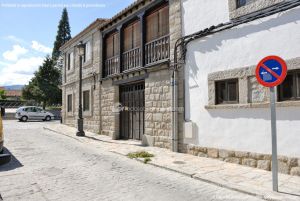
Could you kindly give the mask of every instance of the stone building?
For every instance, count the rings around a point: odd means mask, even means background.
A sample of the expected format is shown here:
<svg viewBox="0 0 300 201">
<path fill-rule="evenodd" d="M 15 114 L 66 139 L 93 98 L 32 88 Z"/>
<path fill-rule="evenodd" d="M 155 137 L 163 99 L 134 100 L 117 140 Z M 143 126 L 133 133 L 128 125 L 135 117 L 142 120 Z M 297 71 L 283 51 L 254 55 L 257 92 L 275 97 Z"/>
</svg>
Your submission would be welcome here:
<svg viewBox="0 0 300 201">
<path fill-rule="evenodd" d="M 130 139 L 141 140 L 145 144 L 167 148 L 171 148 L 172 115 L 171 102 L 172 95 L 171 82 L 172 71 L 171 67 L 172 59 L 171 53 L 177 39 L 181 37 L 181 23 L 180 0 L 138 0 L 128 7 L 108 20 L 98 19 L 64 45 L 61 49 L 64 60 L 63 83 L 62 87 L 63 95 L 63 108 L 62 113 L 63 123 L 72 126 L 77 126 L 78 111 L 79 73 L 79 59 L 76 46 L 81 40 L 85 45 L 85 55 L 83 65 L 83 107 L 84 129 L 98 133 L 110 136 L 114 139 Z"/>
<path fill-rule="evenodd" d="M 230 0 L 226 1 L 212 0 L 187 0 L 182 2 L 182 29 L 183 35 L 188 43 L 184 68 L 185 72 L 185 131 L 183 140 L 188 152 L 195 155 L 216 158 L 226 161 L 263 169 L 270 170 L 271 164 L 271 133 L 269 101 L 269 89 L 260 85 L 255 78 L 255 69 L 260 60 L 269 55 L 278 55 L 286 61 L 288 68 L 288 74 L 284 83 L 277 87 L 277 137 L 279 161 L 279 171 L 288 174 L 300 175 L 300 117 L 299 87 L 300 69 L 300 46 L 295 44 L 300 44 L 300 1 L 268 0 Z"/>
<path fill-rule="evenodd" d="M 78 114 L 79 70 L 79 61 L 75 46 L 81 41 L 86 44 L 83 68 L 83 105 L 84 129 L 110 136 L 114 139 L 129 139 L 140 140 L 143 144 L 161 147 L 199 156 L 215 158 L 229 162 L 270 170 L 271 164 L 271 143 L 269 107 L 269 91 L 257 83 L 254 74 L 255 65 L 264 57 L 275 54 L 285 59 L 288 65 L 289 73 L 286 80 L 278 89 L 278 122 L 278 138 L 279 172 L 300 176 L 300 139 L 298 134 L 300 130 L 299 106 L 300 54 L 300 28 L 300 1 L 268 0 L 138 0 L 109 20 L 98 19 L 62 47 L 64 61 L 62 122 L 75 127 Z"/>
</svg>

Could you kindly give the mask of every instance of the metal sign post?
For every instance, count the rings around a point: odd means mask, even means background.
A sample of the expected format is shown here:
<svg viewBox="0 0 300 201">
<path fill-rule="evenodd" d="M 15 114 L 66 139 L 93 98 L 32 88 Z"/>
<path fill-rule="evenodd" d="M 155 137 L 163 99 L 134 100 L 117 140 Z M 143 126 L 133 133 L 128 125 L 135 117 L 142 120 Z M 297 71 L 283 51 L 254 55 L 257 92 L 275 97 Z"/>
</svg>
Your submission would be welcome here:
<svg viewBox="0 0 300 201">
<path fill-rule="evenodd" d="M 279 192 L 278 191 L 278 170 L 277 151 L 277 138 L 276 119 L 276 105 L 275 91 L 275 87 L 270 87 L 270 100 L 271 118 L 271 124 L 272 142 L 272 173 L 273 187 L 273 191 Z"/>
<path fill-rule="evenodd" d="M 273 191 L 278 192 L 278 171 L 277 148 L 277 141 L 276 118 L 276 100 L 275 87 L 283 82 L 286 76 L 287 72 L 287 66 L 284 60 L 277 56 L 268 56 L 261 60 L 258 64 L 256 68 L 256 77 L 258 82 L 262 85 L 270 88 L 270 99 L 271 121 L 272 144 L 272 171 Z"/>
</svg>

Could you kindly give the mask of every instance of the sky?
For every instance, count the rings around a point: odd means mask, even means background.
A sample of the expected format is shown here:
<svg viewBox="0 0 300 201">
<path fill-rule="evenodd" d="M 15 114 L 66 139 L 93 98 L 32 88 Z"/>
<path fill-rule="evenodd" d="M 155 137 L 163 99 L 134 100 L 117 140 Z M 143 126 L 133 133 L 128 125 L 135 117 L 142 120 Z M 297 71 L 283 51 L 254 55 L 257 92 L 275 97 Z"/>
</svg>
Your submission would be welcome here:
<svg viewBox="0 0 300 201">
<path fill-rule="evenodd" d="M 33 74 L 42 63 L 46 55 L 51 55 L 52 48 L 56 36 L 58 23 L 61 17 L 63 7 L 67 7 L 72 38 L 91 23 L 97 18 L 110 18 L 135 1 L 133 0 L 0 0 L 0 86 L 23 84 L 27 84 L 33 76 Z"/>
</svg>

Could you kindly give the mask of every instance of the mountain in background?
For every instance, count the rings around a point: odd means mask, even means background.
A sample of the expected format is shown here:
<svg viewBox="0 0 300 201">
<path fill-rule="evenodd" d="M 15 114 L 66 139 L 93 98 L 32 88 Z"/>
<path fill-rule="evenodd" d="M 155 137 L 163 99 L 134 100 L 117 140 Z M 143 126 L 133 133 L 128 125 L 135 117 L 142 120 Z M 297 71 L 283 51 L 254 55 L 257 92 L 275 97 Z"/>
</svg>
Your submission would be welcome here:
<svg viewBox="0 0 300 201">
<path fill-rule="evenodd" d="M 25 85 L 11 85 L 7 86 L 3 86 L 5 90 L 22 90 L 24 86 Z"/>
</svg>

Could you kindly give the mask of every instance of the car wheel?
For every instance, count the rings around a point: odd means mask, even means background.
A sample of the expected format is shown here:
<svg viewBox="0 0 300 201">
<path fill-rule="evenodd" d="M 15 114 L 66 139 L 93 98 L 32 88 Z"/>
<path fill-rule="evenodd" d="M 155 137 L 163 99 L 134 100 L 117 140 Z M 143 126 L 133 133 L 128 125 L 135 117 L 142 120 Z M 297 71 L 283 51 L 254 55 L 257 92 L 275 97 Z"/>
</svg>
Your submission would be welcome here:
<svg viewBox="0 0 300 201">
<path fill-rule="evenodd" d="M 26 122 L 28 119 L 28 117 L 26 116 L 22 116 L 21 119 L 22 122 Z"/>
<path fill-rule="evenodd" d="M 48 121 L 52 120 L 51 119 L 51 117 L 50 116 L 46 116 L 45 120 Z"/>
</svg>

